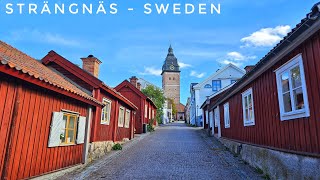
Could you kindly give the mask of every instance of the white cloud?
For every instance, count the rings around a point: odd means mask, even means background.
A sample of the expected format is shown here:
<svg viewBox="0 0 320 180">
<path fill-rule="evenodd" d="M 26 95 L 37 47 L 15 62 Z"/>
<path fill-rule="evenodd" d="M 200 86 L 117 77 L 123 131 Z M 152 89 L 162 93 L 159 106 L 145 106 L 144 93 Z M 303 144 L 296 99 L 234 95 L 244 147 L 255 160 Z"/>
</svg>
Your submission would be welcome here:
<svg viewBox="0 0 320 180">
<path fill-rule="evenodd" d="M 242 66 L 244 62 L 246 62 L 250 60 L 256 59 L 256 56 L 252 56 L 244 55 L 238 52 L 234 52 L 236 51 L 227 53 L 227 55 L 219 60 L 218 61 L 223 64 L 229 64 L 231 63 L 237 66 Z"/>
<path fill-rule="evenodd" d="M 178 62 L 178 64 L 182 70 L 184 68 L 192 67 L 192 65 L 181 62 Z"/>
<path fill-rule="evenodd" d="M 153 67 L 144 67 L 144 72 L 141 72 L 138 74 L 143 75 L 150 75 L 157 76 L 161 76 L 162 71 L 161 69 L 157 69 Z"/>
<path fill-rule="evenodd" d="M 287 26 L 278 26 L 274 28 L 264 28 L 251 34 L 250 36 L 242 38 L 241 40 L 244 44 L 244 45 L 240 47 L 268 47 L 273 46 L 281 40 L 290 30 L 291 29 L 289 25 L 285 25 Z"/>
<path fill-rule="evenodd" d="M 79 47 L 83 44 L 79 42 L 79 41 L 64 37 L 61 35 L 56 33 L 46 32 L 42 32 L 36 29 L 22 29 L 24 30 L 13 31 L 11 34 L 13 40 L 20 41 L 35 41 L 43 43 L 59 45 L 70 46 L 75 47 Z"/>
<path fill-rule="evenodd" d="M 243 63 L 241 62 L 237 62 L 226 60 L 221 61 L 222 64 L 233 64 L 239 67 L 243 65 Z"/>
<path fill-rule="evenodd" d="M 190 76 L 194 77 L 201 78 L 205 76 L 205 73 L 198 73 L 195 71 L 191 71 Z"/>
</svg>

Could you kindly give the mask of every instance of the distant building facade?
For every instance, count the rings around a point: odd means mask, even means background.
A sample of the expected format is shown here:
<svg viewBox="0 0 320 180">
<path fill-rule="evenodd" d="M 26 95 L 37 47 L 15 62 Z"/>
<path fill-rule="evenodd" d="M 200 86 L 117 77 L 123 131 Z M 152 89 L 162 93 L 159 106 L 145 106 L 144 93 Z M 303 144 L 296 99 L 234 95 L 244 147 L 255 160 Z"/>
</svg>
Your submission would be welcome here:
<svg viewBox="0 0 320 180">
<path fill-rule="evenodd" d="M 228 64 L 228 65 L 217 71 L 205 80 L 203 82 L 196 84 L 191 84 L 190 89 L 191 98 L 190 105 L 190 122 L 191 124 L 195 124 L 198 126 L 204 126 L 203 119 L 203 114 L 201 109 L 200 108 L 204 101 L 206 101 L 207 96 L 210 96 L 218 92 L 225 87 L 236 82 L 239 79 L 246 73 L 245 70 L 241 69 L 236 66 L 232 64 Z"/>
</svg>

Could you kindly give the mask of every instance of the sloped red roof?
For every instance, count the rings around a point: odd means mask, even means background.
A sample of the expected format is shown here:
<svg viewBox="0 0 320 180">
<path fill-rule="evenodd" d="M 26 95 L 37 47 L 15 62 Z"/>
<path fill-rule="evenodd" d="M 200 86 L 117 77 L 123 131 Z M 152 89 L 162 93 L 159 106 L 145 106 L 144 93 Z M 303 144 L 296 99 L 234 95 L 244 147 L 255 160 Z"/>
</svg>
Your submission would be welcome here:
<svg viewBox="0 0 320 180">
<path fill-rule="evenodd" d="M 157 109 L 157 107 L 154 102 L 153 102 L 151 98 L 150 98 L 144 94 L 138 89 L 127 80 L 125 80 L 113 89 L 115 89 L 115 91 L 120 91 L 121 88 L 125 87 L 125 86 L 130 88 L 130 89 L 141 97 L 147 100 Z"/>
<path fill-rule="evenodd" d="M 40 62 L 15 48 L 9 45 L 2 41 L 0 41 L 0 65 L 10 67 L 10 68 L 28 75 L 34 78 L 61 89 L 67 92 L 70 92 L 76 95 L 99 104 L 102 103 L 84 92 L 69 82 L 61 76 L 51 70 L 45 66 Z"/>
<path fill-rule="evenodd" d="M 91 86 L 95 86 L 100 88 L 106 91 L 112 95 L 125 103 L 134 109 L 138 110 L 138 106 L 137 108 L 133 103 L 118 92 L 113 88 L 112 88 L 107 85 L 102 81 L 88 72 L 79 67 L 70 61 L 59 54 L 52 50 L 43 58 L 42 59 L 42 64 L 47 65 L 51 62 L 53 62 L 61 66 L 74 75 L 83 81 L 90 84 Z"/>
</svg>

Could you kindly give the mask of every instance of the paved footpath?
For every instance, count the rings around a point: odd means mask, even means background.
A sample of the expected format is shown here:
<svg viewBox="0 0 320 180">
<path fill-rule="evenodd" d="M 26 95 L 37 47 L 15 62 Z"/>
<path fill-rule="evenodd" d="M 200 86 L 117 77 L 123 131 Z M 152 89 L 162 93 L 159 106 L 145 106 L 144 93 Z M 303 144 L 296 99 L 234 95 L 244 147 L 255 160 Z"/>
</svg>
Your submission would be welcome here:
<svg viewBox="0 0 320 180">
<path fill-rule="evenodd" d="M 154 132 L 149 134 L 137 141 L 125 145 L 123 151 L 114 152 L 88 166 L 84 169 L 73 172 L 62 177 L 61 179 L 153 179 L 218 179 L 261 179 L 261 175 L 257 174 L 254 170 L 228 151 L 218 142 L 213 138 L 208 138 L 200 128 L 188 127 L 184 124 L 179 122 L 166 125 L 162 125 Z"/>
</svg>

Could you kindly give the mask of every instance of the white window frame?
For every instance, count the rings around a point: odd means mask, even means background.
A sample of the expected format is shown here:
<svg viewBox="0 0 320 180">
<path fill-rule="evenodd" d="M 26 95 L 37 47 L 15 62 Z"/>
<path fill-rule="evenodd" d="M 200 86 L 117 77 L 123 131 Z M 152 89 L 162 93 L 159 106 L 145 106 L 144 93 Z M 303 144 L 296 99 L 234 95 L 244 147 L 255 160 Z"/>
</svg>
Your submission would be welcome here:
<svg viewBox="0 0 320 180">
<path fill-rule="evenodd" d="M 208 125 L 209 119 L 208 115 L 209 117 L 208 113 L 209 114 L 208 110 L 205 111 L 206 118 L 205 122 L 207 126 Z"/>
<path fill-rule="evenodd" d="M 125 128 L 129 128 L 130 126 L 131 115 L 131 111 L 127 109 L 125 112 L 125 119 L 124 126 Z"/>
<path fill-rule="evenodd" d="M 103 103 L 109 103 L 109 106 L 107 119 L 104 119 L 103 121 L 104 113 L 106 110 L 106 106 L 104 106 L 101 110 L 101 124 L 108 125 L 110 124 L 111 112 L 112 101 L 106 98 L 103 98 Z"/>
<path fill-rule="evenodd" d="M 152 119 L 156 118 L 155 117 L 155 110 L 152 110 Z"/>
<path fill-rule="evenodd" d="M 242 93 L 242 104 L 243 114 L 243 118 L 244 126 L 254 126 L 255 124 L 255 117 L 254 104 L 254 100 L 252 88 L 247 89 L 245 92 Z M 252 119 L 246 119 L 245 114 L 246 109 L 245 104 L 245 97 L 248 97 L 251 93 L 252 107 L 253 114 L 252 115 Z"/>
<path fill-rule="evenodd" d="M 118 127 L 124 127 L 124 123 L 125 119 L 124 120 L 125 116 L 124 118 L 125 114 L 125 108 L 121 106 L 120 105 L 119 110 L 118 125 Z M 123 110 L 122 117 L 121 119 L 121 110 Z"/>
<path fill-rule="evenodd" d="M 299 54 L 293 58 L 276 70 L 274 72 L 276 73 L 276 77 L 278 94 L 278 98 L 280 113 L 280 120 L 282 121 L 289 120 L 293 120 L 299 118 L 305 117 L 309 117 L 310 115 L 309 105 L 308 100 L 307 89 L 306 85 L 304 69 L 302 56 L 303 55 Z M 296 110 L 295 111 L 294 103 L 295 105 L 293 93 L 292 82 L 290 71 L 292 69 L 296 67 L 299 66 L 300 73 L 301 77 L 301 86 L 303 94 L 304 104 L 304 109 Z M 291 103 L 291 107 L 293 111 L 289 112 L 285 112 L 284 109 L 282 85 L 281 79 L 281 75 L 286 72 L 289 72 L 289 87 Z"/>
<path fill-rule="evenodd" d="M 148 118 L 148 106 L 149 105 L 145 104 L 145 118 Z"/>
<path fill-rule="evenodd" d="M 230 128 L 230 113 L 229 108 L 230 110 L 229 105 L 229 103 L 228 102 L 224 104 L 224 120 L 225 128 Z"/>
<path fill-rule="evenodd" d="M 149 119 L 151 119 L 151 107 L 149 107 Z"/>
</svg>

